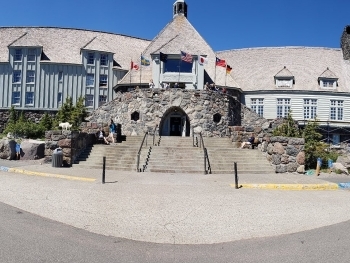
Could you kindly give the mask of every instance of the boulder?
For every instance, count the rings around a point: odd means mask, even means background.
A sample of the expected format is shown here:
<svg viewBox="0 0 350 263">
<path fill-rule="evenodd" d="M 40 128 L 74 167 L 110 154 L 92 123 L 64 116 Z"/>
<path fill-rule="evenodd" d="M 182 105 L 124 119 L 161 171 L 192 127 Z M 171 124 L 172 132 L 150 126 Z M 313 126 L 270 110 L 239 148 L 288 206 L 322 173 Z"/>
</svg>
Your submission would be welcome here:
<svg viewBox="0 0 350 263">
<path fill-rule="evenodd" d="M 349 174 L 347 169 L 340 163 L 336 163 L 338 162 L 334 163 L 333 164 L 332 169 L 334 172 L 339 171 L 343 172 L 341 173 Z"/>
<path fill-rule="evenodd" d="M 36 140 L 23 140 L 21 144 L 21 159 L 24 160 L 33 160 L 40 159 L 45 157 L 45 142 Z"/>
<path fill-rule="evenodd" d="M 11 160 L 15 159 L 16 153 L 16 148 L 15 150 L 16 144 L 17 143 L 13 140 L 5 139 L 1 140 L 0 141 L 0 159 L 4 159 Z"/>
</svg>

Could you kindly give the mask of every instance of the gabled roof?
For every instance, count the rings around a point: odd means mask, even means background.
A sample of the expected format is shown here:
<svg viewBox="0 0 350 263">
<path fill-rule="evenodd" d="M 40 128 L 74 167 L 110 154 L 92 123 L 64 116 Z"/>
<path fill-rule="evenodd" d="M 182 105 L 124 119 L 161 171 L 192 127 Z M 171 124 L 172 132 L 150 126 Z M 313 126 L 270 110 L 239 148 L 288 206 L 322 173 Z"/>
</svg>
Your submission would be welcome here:
<svg viewBox="0 0 350 263">
<path fill-rule="evenodd" d="M 100 52 L 113 53 L 112 50 L 113 50 L 112 48 L 108 46 L 103 42 L 96 36 L 97 37 L 95 37 L 89 41 L 86 45 L 81 48 L 83 50 L 100 51 Z"/>
<path fill-rule="evenodd" d="M 221 86 L 225 86 L 225 80 L 227 86 L 237 87 L 237 83 L 228 75 L 226 78 L 226 72 L 225 68 L 219 69 L 215 69 L 215 64 L 216 54 L 208 44 L 190 23 L 185 16 L 179 15 L 174 17 L 172 21 L 165 26 L 163 30 L 159 33 L 142 53 L 142 54 L 150 59 L 152 54 L 158 54 L 161 52 L 165 54 L 179 54 L 183 51 L 192 55 L 206 55 L 209 63 L 205 65 L 205 70 L 212 82 L 216 82 L 217 85 Z M 121 80 L 119 84 L 140 83 L 140 72 L 132 70 Z M 152 76 L 152 66 L 142 67 L 141 83 L 148 83 Z M 132 60 L 140 64 L 140 56 L 134 56 Z"/>
<path fill-rule="evenodd" d="M 9 47 L 41 47 L 43 46 L 40 40 L 34 37 L 33 34 L 31 34 L 27 32 L 25 32 L 25 33 L 10 44 Z"/>
<path fill-rule="evenodd" d="M 285 65 L 284 68 L 277 73 L 274 77 L 276 78 L 274 79 L 279 78 L 293 78 L 294 80 L 294 76 L 286 67 Z"/>
<path fill-rule="evenodd" d="M 329 70 L 328 66 L 327 69 L 320 75 L 318 79 L 336 79 L 337 81 L 338 77 L 330 70 Z"/>
</svg>

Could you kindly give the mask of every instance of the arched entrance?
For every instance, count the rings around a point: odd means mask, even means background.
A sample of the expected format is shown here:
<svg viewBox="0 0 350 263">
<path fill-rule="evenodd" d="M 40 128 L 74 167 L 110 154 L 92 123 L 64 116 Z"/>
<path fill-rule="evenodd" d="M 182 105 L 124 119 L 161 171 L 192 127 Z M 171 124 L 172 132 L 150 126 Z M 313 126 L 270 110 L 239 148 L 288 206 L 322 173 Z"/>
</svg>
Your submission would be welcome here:
<svg viewBox="0 0 350 263">
<path fill-rule="evenodd" d="M 160 127 L 159 132 L 161 136 L 190 136 L 190 122 L 188 117 L 186 113 L 179 107 L 170 107 L 164 114 L 162 119 L 160 123 Z"/>
</svg>

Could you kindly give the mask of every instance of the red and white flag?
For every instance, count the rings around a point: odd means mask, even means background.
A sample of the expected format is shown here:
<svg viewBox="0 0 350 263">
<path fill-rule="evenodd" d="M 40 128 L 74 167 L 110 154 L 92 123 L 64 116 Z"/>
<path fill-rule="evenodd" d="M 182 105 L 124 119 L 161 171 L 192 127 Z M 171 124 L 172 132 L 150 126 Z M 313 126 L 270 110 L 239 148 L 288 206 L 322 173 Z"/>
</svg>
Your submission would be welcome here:
<svg viewBox="0 0 350 263">
<path fill-rule="evenodd" d="M 131 69 L 138 70 L 139 70 L 139 68 L 138 64 L 137 64 L 132 61 L 131 62 Z"/>
<path fill-rule="evenodd" d="M 207 58 L 200 55 L 199 54 L 199 59 L 198 60 L 199 64 L 203 65 L 208 63 L 208 59 Z"/>
</svg>

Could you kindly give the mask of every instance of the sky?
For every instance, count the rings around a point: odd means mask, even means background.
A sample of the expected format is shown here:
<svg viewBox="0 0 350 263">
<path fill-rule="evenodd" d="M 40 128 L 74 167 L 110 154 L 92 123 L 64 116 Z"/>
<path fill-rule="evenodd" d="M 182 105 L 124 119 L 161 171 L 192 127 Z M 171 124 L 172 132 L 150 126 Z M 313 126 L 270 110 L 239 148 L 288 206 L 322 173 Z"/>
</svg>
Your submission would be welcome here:
<svg viewBox="0 0 350 263">
<path fill-rule="evenodd" d="M 299 46 L 340 48 L 340 38 L 345 26 L 350 24 L 350 0 L 218 0 L 214 1 L 204 0 L 185 0 L 188 6 L 188 20 L 211 47 L 215 51 L 245 48 L 264 47 Z M 57 1 L 49 0 L 1 0 L 1 7 L 0 26 L 47 26 L 95 30 L 120 34 L 151 40 L 172 20 L 172 8 L 175 0 L 123 0 L 61 0 Z"/>
</svg>

